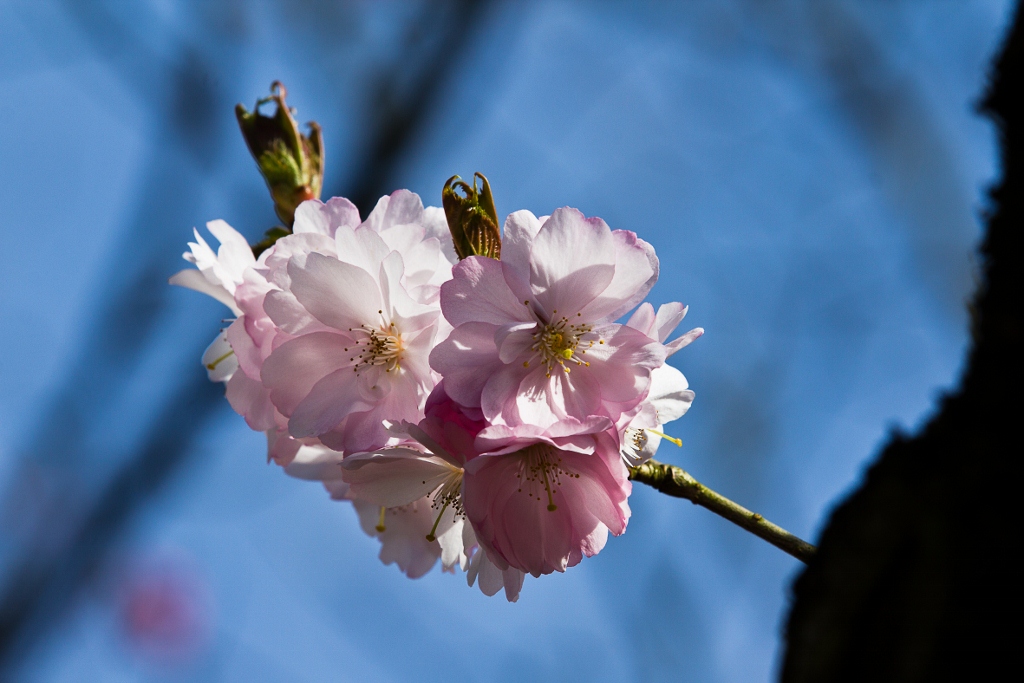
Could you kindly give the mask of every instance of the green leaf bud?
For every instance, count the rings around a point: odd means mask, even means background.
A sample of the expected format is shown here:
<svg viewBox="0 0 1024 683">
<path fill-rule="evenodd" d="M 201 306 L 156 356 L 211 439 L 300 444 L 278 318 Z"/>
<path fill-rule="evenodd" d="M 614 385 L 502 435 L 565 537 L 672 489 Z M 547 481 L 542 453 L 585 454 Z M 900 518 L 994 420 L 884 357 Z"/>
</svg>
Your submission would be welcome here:
<svg viewBox="0 0 1024 683">
<path fill-rule="evenodd" d="M 323 174 L 323 150 L 322 131 L 316 122 L 308 122 L 308 136 L 301 133 L 292 111 L 284 102 L 288 91 L 276 80 L 271 86 L 271 95 L 257 101 L 253 111 L 249 112 L 241 103 L 236 106 L 236 114 L 242 134 L 266 182 L 274 203 L 276 213 L 289 232 L 294 221 L 294 211 L 301 202 L 320 197 Z M 261 106 L 272 101 L 276 104 L 276 110 L 270 117 L 259 112 Z"/>
<path fill-rule="evenodd" d="M 486 177 L 479 173 L 475 173 L 472 187 L 462 180 L 458 175 L 452 177 L 446 182 L 442 191 L 442 203 L 453 240 L 457 256 L 461 259 L 475 255 L 485 256 L 500 260 L 501 241 L 498 218 L 490 186 Z M 482 187 L 478 189 L 478 180 Z"/>
</svg>

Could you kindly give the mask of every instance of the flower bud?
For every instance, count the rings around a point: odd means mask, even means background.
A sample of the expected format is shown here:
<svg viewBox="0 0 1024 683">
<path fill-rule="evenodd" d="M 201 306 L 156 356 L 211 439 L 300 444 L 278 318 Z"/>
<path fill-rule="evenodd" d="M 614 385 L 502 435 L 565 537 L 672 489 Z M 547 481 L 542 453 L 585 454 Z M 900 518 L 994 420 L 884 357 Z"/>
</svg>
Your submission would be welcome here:
<svg viewBox="0 0 1024 683">
<path fill-rule="evenodd" d="M 460 259 L 475 255 L 485 256 L 500 260 L 501 244 L 497 213 L 488 180 L 481 173 L 475 173 L 472 188 L 458 176 L 453 176 L 446 182 L 442 192 L 442 202 L 457 255 Z M 482 185 L 481 189 L 477 189 L 478 179 Z"/>
<path fill-rule="evenodd" d="M 277 215 L 289 231 L 293 223 L 295 208 L 304 201 L 319 198 L 322 185 L 323 170 L 322 131 L 316 122 L 308 122 L 309 135 L 302 135 L 292 112 L 285 103 L 286 88 L 276 80 L 271 86 L 271 96 L 257 101 L 253 111 L 249 112 L 241 103 L 236 106 L 236 114 L 242 134 L 269 188 Z M 261 114 L 258 108 L 270 101 L 276 102 L 277 108 L 272 117 Z"/>
</svg>

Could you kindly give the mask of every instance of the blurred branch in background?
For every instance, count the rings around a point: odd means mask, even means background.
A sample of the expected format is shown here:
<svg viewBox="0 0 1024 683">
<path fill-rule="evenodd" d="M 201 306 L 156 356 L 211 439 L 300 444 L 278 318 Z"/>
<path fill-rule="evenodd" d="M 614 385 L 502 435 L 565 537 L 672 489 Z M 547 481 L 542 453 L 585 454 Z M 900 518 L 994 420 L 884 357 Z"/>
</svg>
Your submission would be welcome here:
<svg viewBox="0 0 1024 683">
<path fill-rule="evenodd" d="M 866 28 L 864 18 L 880 8 L 871 5 L 833 1 L 806 3 L 777 2 L 747 2 L 750 17 L 756 19 L 775 53 L 798 69 L 811 65 L 831 96 L 839 114 L 868 151 L 886 199 L 905 223 L 917 273 L 931 293 L 938 311 L 960 324 L 966 324 L 963 294 L 973 287 L 971 263 L 963 259 L 960 236 L 967 230 L 973 237 L 977 224 L 973 195 L 965 192 L 958 165 L 919 86 L 911 81 Z"/>
<path fill-rule="evenodd" d="M 141 508 L 183 464 L 206 421 L 223 410 L 222 388 L 208 382 L 198 360 L 213 330 L 172 330 L 178 344 L 194 344 L 176 386 L 151 388 L 158 396 L 151 420 L 136 435 L 124 424 L 116 431 L 118 403 L 136 378 L 140 358 L 168 343 L 152 333 L 167 323 L 166 278 L 175 268 L 169 256 L 180 252 L 202 184 L 210 179 L 219 136 L 232 135 L 231 144 L 242 145 L 234 129 L 216 123 L 230 120 L 231 108 L 218 84 L 217 70 L 230 71 L 229 55 L 178 41 L 170 52 L 181 60 L 161 56 L 138 39 L 132 30 L 145 30 L 145 23 L 134 13 L 131 27 L 104 3 L 65 3 L 65 9 L 99 54 L 151 111 L 173 106 L 172 127 L 158 142 L 127 243 L 111 268 L 107 296 L 76 365 L 21 447 L 18 469 L 10 476 L 5 517 L 16 519 L 17 537 L 3 563 L 3 592 L 0 596 L 0 671 L 11 670 L 74 604 L 79 588 L 91 578 L 118 537 Z M 424 2 L 404 45 L 377 82 L 365 116 L 367 145 L 350 164 L 357 180 L 347 192 L 365 212 L 388 189 L 392 174 L 436 102 L 448 68 L 471 36 L 488 3 L 457 0 L 444 3 Z M 45 497 L 33 494 L 32 479 L 44 478 Z M 127 450 L 125 457 L 111 465 L 110 451 Z M 334 187 L 327 194 L 347 194 Z"/>
<path fill-rule="evenodd" d="M 465 42 L 475 34 L 477 22 L 489 3 L 470 0 L 456 0 L 443 7 L 427 1 L 422 17 L 411 22 L 406 38 L 408 54 L 394 61 L 376 82 L 374 89 L 369 95 L 371 104 L 364 126 L 370 133 L 361 157 L 364 161 L 344 194 L 337 185 L 326 196 L 346 196 L 359 208 L 362 215 L 367 215 L 386 188 L 390 188 L 391 177 L 405 152 L 412 147 L 444 92 L 444 83 Z M 429 203 L 440 202 L 432 197 Z"/>
</svg>

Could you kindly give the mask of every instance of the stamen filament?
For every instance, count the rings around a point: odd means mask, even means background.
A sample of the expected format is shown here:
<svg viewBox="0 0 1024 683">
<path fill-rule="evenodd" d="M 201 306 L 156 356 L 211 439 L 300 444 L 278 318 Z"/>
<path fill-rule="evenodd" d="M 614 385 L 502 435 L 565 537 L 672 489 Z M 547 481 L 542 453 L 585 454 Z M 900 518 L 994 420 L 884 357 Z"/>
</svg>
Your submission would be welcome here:
<svg viewBox="0 0 1024 683">
<path fill-rule="evenodd" d="M 682 447 L 682 440 L 678 438 L 669 436 L 662 432 L 656 430 L 650 429 L 645 430 L 663 438 L 673 443 L 678 447 Z"/>
<path fill-rule="evenodd" d="M 548 511 L 553 511 L 557 510 L 557 506 L 553 503 L 553 496 L 548 476 L 547 468 L 541 468 L 543 478 L 548 500 L 548 505 L 547 507 Z"/>
<path fill-rule="evenodd" d="M 439 524 L 441 518 L 450 503 L 446 501 L 441 508 L 437 516 L 430 532 L 426 535 L 426 539 L 428 542 L 432 542 L 436 540 L 435 532 Z"/>
<path fill-rule="evenodd" d="M 208 370 L 215 370 L 217 366 L 223 361 L 234 354 L 234 350 L 230 350 L 206 365 Z"/>
<path fill-rule="evenodd" d="M 375 528 L 378 532 L 382 533 L 386 531 L 386 527 L 384 522 L 385 518 L 386 508 L 382 506 L 380 509 L 379 520 L 377 525 Z"/>
</svg>

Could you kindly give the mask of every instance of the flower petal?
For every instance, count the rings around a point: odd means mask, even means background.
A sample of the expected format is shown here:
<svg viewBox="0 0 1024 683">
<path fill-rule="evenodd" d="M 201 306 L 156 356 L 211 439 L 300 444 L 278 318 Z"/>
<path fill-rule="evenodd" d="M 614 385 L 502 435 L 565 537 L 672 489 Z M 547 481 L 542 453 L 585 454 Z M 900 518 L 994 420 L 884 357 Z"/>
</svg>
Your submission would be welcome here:
<svg viewBox="0 0 1024 683">
<path fill-rule="evenodd" d="M 612 232 L 615 254 L 615 276 L 608 286 L 582 314 L 592 321 L 607 320 L 611 321 L 620 317 L 642 301 L 646 297 L 658 278 L 660 266 L 653 247 L 630 231 L 617 230 Z"/>
<path fill-rule="evenodd" d="M 192 268 L 187 268 L 176 273 L 167 280 L 169 284 L 180 286 L 205 294 L 228 306 L 238 316 L 241 312 L 237 307 L 233 297 L 230 292 L 222 286 L 211 283 L 200 271 Z"/>
<path fill-rule="evenodd" d="M 660 306 L 657 312 L 655 323 L 652 330 L 653 334 L 649 332 L 647 334 L 661 342 L 664 343 L 686 315 L 688 308 L 679 302 L 670 302 Z"/>
<path fill-rule="evenodd" d="M 335 234 L 335 244 L 339 260 L 362 269 L 370 273 L 376 273 L 381 261 L 392 251 L 375 231 L 362 227 L 354 229 L 342 225 Z"/>
<path fill-rule="evenodd" d="M 290 416 L 318 381 L 343 367 L 349 375 L 354 375 L 351 366 L 352 350 L 344 347 L 353 340 L 332 331 L 307 334 L 288 341 L 273 351 L 262 366 L 261 379 L 270 391 L 271 400 L 284 415 Z"/>
<path fill-rule="evenodd" d="M 515 360 L 521 355 L 529 352 L 535 340 L 535 333 L 539 325 L 534 321 L 518 322 L 500 326 L 495 332 L 494 340 L 500 360 L 504 363 L 510 363 Z"/>
<path fill-rule="evenodd" d="M 239 361 L 227 339 L 226 332 L 222 330 L 205 351 L 202 357 L 202 362 L 207 371 L 209 380 L 213 382 L 227 382 L 239 367 Z"/>
<path fill-rule="evenodd" d="M 535 297 L 549 320 L 558 313 L 571 316 L 584 310 L 614 280 L 616 264 L 616 247 L 609 227 L 600 218 L 587 219 L 578 210 L 566 207 L 554 211 L 534 237 L 530 257 L 530 284 Z M 587 321 L 597 320 L 588 316 Z"/>
<path fill-rule="evenodd" d="M 369 453 L 360 453 L 347 456 L 341 464 L 343 470 L 342 477 L 350 486 L 352 497 L 386 507 L 397 507 L 409 504 L 433 492 L 452 474 L 453 467 L 441 459 L 411 448 L 397 447 Z"/>
<path fill-rule="evenodd" d="M 236 283 L 240 283 L 245 269 L 256 265 L 256 261 L 248 241 L 238 232 L 223 220 L 214 220 L 207 222 L 206 226 L 210 233 L 221 243 L 217 253 L 217 261 L 225 277 Z"/>
<path fill-rule="evenodd" d="M 460 404 L 472 407 L 480 406 L 482 390 L 492 375 L 503 367 L 494 344 L 495 325 L 485 323 L 466 323 L 459 326 L 443 341 L 433 348 L 430 354 L 430 367 L 445 377 L 446 391 L 453 400 Z"/>
<path fill-rule="evenodd" d="M 533 298 L 533 292 L 530 286 L 531 254 L 534 239 L 544 223 L 527 210 L 520 210 L 509 215 L 505 221 L 502 242 L 502 255 L 501 264 L 503 276 L 515 299 L 520 302 Z"/>
<path fill-rule="evenodd" d="M 447 320 L 455 327 L 468 322 L 485 322 L 495 324 L 504 324 L 514 321 L 531 321 L 533 317 L 528 309 L 509 287 L 502 273 L 502 262 L 482 256 L 474 256 L 462 260 L 453 268 L 452 279 L 441 286 L 441 308 Z"/>
<path fill-rule="evenodd" d="M 325 324 L 343 331 L 377 322 L 380 316 L 379 311 L 383 308 L 380 289 L 374 278 L 365 270 L 320 254 L 312 253 L 305 260 L 305 264 L 301 265 L 294 259 L 289 263 L 288 272 L 292 280 L 292 291 L 298 300 L 312 315 Z"/>
<path fill-rule="evenodd" d="M 324 481 L 342 478 L 342 462 L 343 454 L 320 445 L 300 444 L 294 457 L 284 468 L 287 475 L 300 479 L 314 481 Z"/>
<path fill-rule="evenodd" d="M 226 386 L 226 397 L 233 409 L 245 418 L 246 422 L 250 428 L 256 431 L 263 431 L 277 427 L 276 412 L 270 400 L 269 391 L 259 382 L 250 378 L 243 372 L 236 372 Z"/>
<path fill-rule="evenodd" d="M 482 593 L 488 596 L 493 596 L 504 587 L 507 600 L 511 602 L 517 602 L 526 574 L 520 570 L 510 567 L 503 570 L 499 568 L 484 549 L 480 549 L 474 554 L 467 572 L 467 582 L 470 587 L 476 582 Z"/>
<path fill-rule="evenodd" d="M 656 315 L 652 304 L 648 302 L 644 302 L 637 308 L 627 322 L 626 325 L 644 334 L 649 337 L 656 338 L 654 333 L 656 322 Z"/>
<path fill-rule="evenodd" d="M 454 571 L 455 566 L 465 567 L 467 560 L 465 547 L 463 543 L 463 527 L 468 525 L 452 506 L 448 506 L 442 511 L 434 534 L 437 542 L 441 548 L 441 554 L 442 570 L 447 571 Z"/>
<path fill-rule="evenodd" d="M 358 210 L 352 202 L 345 198 L 339 197 L 333 197 L 325 203 L 315 199 L 303 202 L 296 208 L 293 229 L 293 233 L 298 234 L 311 232 L 325 235 L 333 238 L 338 227 L 343 226 L 354 228 L 360 224 L 360 218 Z"/>
<path fill-rule="evenodd" d="M 679 418 L 688 411 L 694 398 L 694 392 L 688 389 L 688 383 L 684 375 L 677 369 L 667 364 L 652 371 L 650 388 L 647 401 L 651 403 L 657 413 L 658 424 L 663 425 Z"/>
<path fill-rule="evenodd" d="M 669 356 L 675 353 L 682 348 L 688 345 L 704 334 L 704 328 L 695 328 L 665 345 L 667 355 Z"/>
<path fill-rule="evenodd" d="M 366 400 L 355 387 L 358 376 L 352 369 L 346 367 L 330 373 L 317 382 L 293 410 L 289 420 L 289 433 L 296 438 L 319 436 L 335 427 L 350 413 L 364 411 L 374 407 Z"/>
</svg>

